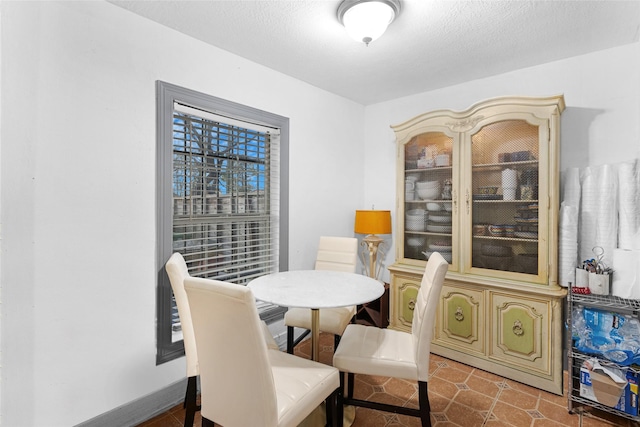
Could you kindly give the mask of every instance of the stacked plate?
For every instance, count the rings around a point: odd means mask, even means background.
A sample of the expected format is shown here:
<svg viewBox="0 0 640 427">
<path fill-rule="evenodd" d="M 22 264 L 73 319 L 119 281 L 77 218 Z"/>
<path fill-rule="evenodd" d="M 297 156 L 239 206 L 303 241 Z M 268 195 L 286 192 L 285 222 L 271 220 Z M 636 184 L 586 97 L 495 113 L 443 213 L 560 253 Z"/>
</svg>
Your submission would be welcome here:
<svg viewBox="0 0 640 427">
<path fill-rule="evenodd" d="M 405 217 L 405 226 L 406 230 L 415 231 L 425 231 L 425 223 L 427 216 L 427 212 L 423 209 L 413 209 L 406 211 Z"/>
<path fill-rule="evenodd" d="M 430 212 L 428 219 L 427 226 L 427 231 L 439 233 L 452 233 L 452 217 L 451 212 L 443 211 L 438 212 Z"/>
<path fill-rule="evenodd" d="M 450 225 L 452 222 L 452 216 L 451 212 L 443 211 L 445 212 L 433 212 L 429 214 L 429 221 L 432 223 L 436 223 Z"/>
<path fill-rule="evenodd" d="M 434 241 L 428 245 L 428 251 L 422 253 L 428 258 L 434 252 L 439 252 L 447 262 L 452 263 L 452 247 L 450 239 L 444 239 L 442 240 Z"/>
<path fill-rule="evenodd" d="M 451 264 L 452 262 L 452 252 L 433 251 L 429 250 L 431 251 L 424 251 L 422 252 L 426 259 L 428 260 L 433 253 L 434 252 L 439 252 L 442 257 L 449 263 Z"/>
</svg>

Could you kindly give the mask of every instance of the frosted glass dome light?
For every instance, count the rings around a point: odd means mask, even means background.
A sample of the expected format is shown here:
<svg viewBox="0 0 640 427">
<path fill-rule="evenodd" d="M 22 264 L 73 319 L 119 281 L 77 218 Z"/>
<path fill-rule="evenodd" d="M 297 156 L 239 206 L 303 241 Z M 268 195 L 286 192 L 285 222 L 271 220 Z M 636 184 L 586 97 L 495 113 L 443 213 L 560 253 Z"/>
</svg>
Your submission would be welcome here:
<svg viewBox="0 0 640 427">
<path fill-rule="evenodd" d="M 362 42 L 367 45 L 381 36 L 386 30 L 389 24 L 393 21 L 400 11 L 400 5 L 399 0 L 345 0 L 340 5 L 338 9 L 338 18 L 345 27 L 348 35 L 358 42 Z"/>
</svg>

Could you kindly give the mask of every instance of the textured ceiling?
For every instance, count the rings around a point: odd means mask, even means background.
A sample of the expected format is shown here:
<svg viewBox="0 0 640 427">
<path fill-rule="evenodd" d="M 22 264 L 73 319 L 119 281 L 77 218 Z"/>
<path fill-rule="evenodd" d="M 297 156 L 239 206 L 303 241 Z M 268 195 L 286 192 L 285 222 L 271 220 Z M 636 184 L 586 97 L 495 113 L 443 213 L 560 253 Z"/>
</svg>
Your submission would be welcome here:
<svg viewBox="0 0 640 427">
<path fill-rule="evenodd" d="M 114 4 L 200 40 L 359 103 L 367 105 L 530 66 L 638 41 L 640 29 L 640 1 L 590 0 L 559 1 L 555 0 L 401 0 L 402 12 L 381 38 L 366 46 L 350 39 L 337 19 L 336 13 L 340 0 L 199 0 L 139 0 L 131 1 L 107 0 Z"/>
</svg>

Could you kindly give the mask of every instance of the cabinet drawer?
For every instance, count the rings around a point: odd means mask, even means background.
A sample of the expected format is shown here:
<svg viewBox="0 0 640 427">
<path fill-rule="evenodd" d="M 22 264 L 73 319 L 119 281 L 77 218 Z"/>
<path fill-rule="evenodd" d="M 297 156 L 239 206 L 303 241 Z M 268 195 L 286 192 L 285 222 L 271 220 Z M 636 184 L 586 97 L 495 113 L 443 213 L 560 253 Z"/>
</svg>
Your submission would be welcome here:
<svg viewBox="0 0 640 427">
<path fill-rule="evenodd" d="M 512 294 L 492 293 L 490 299 L 490 321 L 492 322 L 489 358 L 507 363 L 516 368 L 545 375 L 551 375 L 551 349 L 549 345 L 550 335 L 550 325 L 551 301 L 527 296 L 517 297 Z"/>
<path fill-rule="evenodd" d="M 484 332 L 485 328 L 484 323 L 483 295 L 482 291 L 461 287 L 451 286 L 444 284 L 441 294 L 441 300 L 439 305 L 436 326 L 435 342 L 446 347 L 456 347 L 466 352 L 484 353 Z"/>
</svg>

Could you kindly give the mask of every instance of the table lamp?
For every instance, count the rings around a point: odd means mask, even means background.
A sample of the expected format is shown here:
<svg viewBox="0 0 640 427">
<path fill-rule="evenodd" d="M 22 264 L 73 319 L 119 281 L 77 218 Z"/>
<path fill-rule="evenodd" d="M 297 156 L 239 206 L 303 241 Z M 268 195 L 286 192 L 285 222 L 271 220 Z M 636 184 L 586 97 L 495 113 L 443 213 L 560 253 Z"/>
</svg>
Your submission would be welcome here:
<svg viewBox="0 0 640 427">
<path fill-rule="evenodd" d="M 362 242 L 366 247 L 369 253 L 369 275 L 373 278 L 377 278 L 375 267 L 377 259 L 378 247 L 385 240 L 377 236 L 379 234 L 391 234 L 391 215 L 389 210 L 357 210 L 355 216 L 355 221 L 354 232 L 360 234 L 366 235 Z"/>
</svg>

